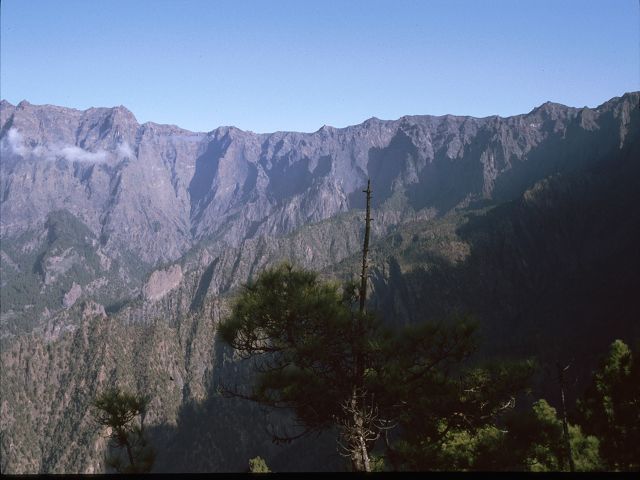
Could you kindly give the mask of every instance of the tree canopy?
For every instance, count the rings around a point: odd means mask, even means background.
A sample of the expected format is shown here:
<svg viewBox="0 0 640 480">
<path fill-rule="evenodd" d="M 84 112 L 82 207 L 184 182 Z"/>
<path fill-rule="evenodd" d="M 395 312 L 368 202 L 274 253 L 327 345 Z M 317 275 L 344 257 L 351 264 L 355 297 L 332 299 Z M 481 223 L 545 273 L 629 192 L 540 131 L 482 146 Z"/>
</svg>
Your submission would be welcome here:
<svg viewBox="0 0 640 480">
<path fill-rule="evenodd" d="M 600 438 L 600 453 L 610 470 L 640 470 L 640 355 L 634 355 L 630 348 L 619 339 L 611 344 L 608 354 L 601 360 L 599 367 L 594 374 L 592 380 L 583 397 L 578 403 L 579 417 L 586 431 Z"/>
<path fill-rule="evenodd" d="M 106 435 L 111 441 L 111 446 L 117 450 L 107 457 L 107 465 L 119 473 L 145 473 L 151 471 L 155 458 L 155 453 L 153 449 L 148 443 L 144 433 L 144 420 L 149 401 L 147 397 L 136 395 L 116 388 L 112 388 L 98 395 L 93 404 L 95 410 L 94 416 L 98 424 L 106 430 Z M 123 458 L 123 449 L 127 457 Z"/>
<path fill-rule="evenodd" d="M 337 284 L 320 282 L 315 273 L 296 269 L 287 264 L 263 272 L 255 282 L 247 285 L 235 303 L 230 317 L 218 328 L 222 339 L 235 348 L 241 357 L 252 359 L 258 374 L 250 399 L 272 406 L 293 408 L 301 422 L 309 431 L 325 429 L 334 424 L 334 417 L 340 414 L 340 404 L 351 387 L 355 345 L 365 346 L 363 339 L 355 339 L 348 294 L 341 293 Z M 370 331 L 375 329 L 374 323 L 370 322 Z"/>
<path fill-rule="evenodd" d="M 394 468 L 419 465 L 411 459 L 422 458 L 450 432 L 478 428 L 491 422 L 498 413 L 513 406 L 513 393 L 522 388 L 530 372 L 530 365 L 461 369 L 460 365 L 475 349 L 473 338 L 475 324 L 467 317 L 461 316 L 437 323 L 426 323 L 399 330 L 385 329 L 375 315 L 357 310 L 358 290 L 354 283 L 343 285 L 321 281 L 316 274 L 285 263 L 261 273 L 256 280 L 246 285 L 234 304 L 230 317 L 220 324 L 219 332 L 223 340 L 236 349 L 240 357 L 252 360 L 257 376 L 248 394 L 233 393 L 266 405 L 292 408 L 303 430 L 298 435 L 335 427 L 340 431 L 340 441 L 356 469 L 361 469 L 353 435 L 362 435 L 367 458 L 381 436 L 385 441 L 385 456 Z M 397 425 L 405 438 L 396 450 L 387 432 Z"/>
</svg>

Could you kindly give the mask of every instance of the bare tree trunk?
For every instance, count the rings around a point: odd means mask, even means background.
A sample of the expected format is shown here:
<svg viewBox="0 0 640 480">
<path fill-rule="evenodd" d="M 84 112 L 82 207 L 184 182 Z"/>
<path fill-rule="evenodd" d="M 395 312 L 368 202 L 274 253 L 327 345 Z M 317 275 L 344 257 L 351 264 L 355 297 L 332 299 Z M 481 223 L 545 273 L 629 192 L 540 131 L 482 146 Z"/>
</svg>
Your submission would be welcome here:
<svg viewBox="0 0 640 480">
<path fill-rule="evenodd" d="M 557 364 L 558 372 L 558 380 L 560 384 L 561 401 L 562 411 L 563 437 L 570 470 L 571 472 L 575 472 L 575 464 L 573 459 L 568 428 L 567 413 L 566 409 L 564 387 L 564 373 L 569 367 L 569 365 L 563 368 L 560 364 Z"/>
<path fill-rule="evenodd" d="M 130 463 L 130 465 L 132 468 L 133 470 L 134 465 L 134 461 L 131 446 L 128 440 L 127 441 L 125 444 L 126 449 Z"/>
<path fill-rule="evenodd" d="M 361 471 L 370 472 L 371 470 L 366 441 L 367 436 L 365 420 L 363 413 L 364 406 L 358 401 L 359 397 L 355 386 L 351 400 L 352 425 L 351 427 L 352 431 L 349 436 L 352 444 L 348 446 L 350 453 L 353 467 L 355 471 Z"/>
<path fill-rule="evenodd" d="M 362 353 L 358 344 L 364 334 L 363 327 L 367 289 L 367 272 L 368 268 L 367 257 L 369 248 L 370 228 L 371 219 L 370 212 L 370 203 L 371 197 L 370 180 L 368 180 L 367 189 L 363 191 L 366 195 L 366 209 L 364 241 L 362 259 L 361 283 L 359 295 L 360 304 L 357 319 L 355 344 L 357 345 L 355 355 L 354 382 L 350 405 L 352 417 L 352 431 L 348 436 L 352 444 L 348 446 L 354 470 L 367 472 L 371 471 L 370 461 L 367 448 L 367 440 L 368 434 L 365 417 L 365 406 L 361 401 L 359 394 L 364 392 L 364 365 Z"/>
<path fill-rule="evenodd" d="M 360 291 L 360 313 L 364 313 L 367 291 L 367 272 L 368 268 L 367 257 L 369 248 L 370 228 L 371 217 L 370 216 L 370 205 L 371 197 L 370 180 L 368 180 L 367 189 L 363 191 L 366 195 L 366 206 L 365 229 L 362 262 L 361 284 Z"/>
</svg>

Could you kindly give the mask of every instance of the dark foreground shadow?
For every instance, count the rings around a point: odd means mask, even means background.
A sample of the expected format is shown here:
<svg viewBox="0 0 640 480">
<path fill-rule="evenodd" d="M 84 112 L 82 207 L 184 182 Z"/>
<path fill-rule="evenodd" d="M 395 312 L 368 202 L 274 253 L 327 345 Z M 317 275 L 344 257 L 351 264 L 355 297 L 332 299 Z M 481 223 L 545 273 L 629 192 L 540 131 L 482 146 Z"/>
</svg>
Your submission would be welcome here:
<svg viewBox="0 0 640 480">
<path fill-rule="evenodd" d="M 536 358 L 541 370 L 555 367 L 555 363 L 572 364 L 573 393 L 581 392 L 599 358 L 616 338 L 634 344 L 640 336 L 640 303 L 637 295 L 640 276 L 640 193 L 637 180 L 640 176 L 640 147 L 636 143 L 586 170 L 552 177 L 524 197 L 502 204 L 485 213 L 470 212 L 456 232 L 459 238 L 470 246 L 470 254 L 460 263 L 452 263 L 432 252 L 425 252 L 419 267 L 401 274 L 398 264 L 399 252 L 388 259 L 386 274 L 373 275 L 378 303 L 376 307 L 384 317 L 403 324 L 446 317 L 454 311 L 472 312 L 480 323 L 479 356 L 486 358 Z M 540 374 L 535 393 L 553 401 L 558 395 L 556 382 L 545 374 Z"/>
<path fill-rule="evenodd" d="M 273 472 L 300 471 L 343 471 L 345 467 L 344 459 L 337 453 L 335 437 L 329 433 L 301 438 L 288 444 L 279 445 L 272 442 L 272 431 L 294 431 L 292 415 L 286 411 L 268 409 L 245 399 L 224 397 L 216 391 L 219 385 L 212 383 L 206 399 L 201 402 L 190 401 L 182 405 L 175 425 L 156 425 L 148 429 L 149 438 L 158 452 L 153 471 L 166 473 L 247 472 L 250 459 L 260 455 Z M 236 378 L 246 378 L 248 373 L 247 365 L 224 361 L 229 352 L 227 347 L 216 341 L 216 365 L 213 377 L 230 381 Z"/>
</svg>

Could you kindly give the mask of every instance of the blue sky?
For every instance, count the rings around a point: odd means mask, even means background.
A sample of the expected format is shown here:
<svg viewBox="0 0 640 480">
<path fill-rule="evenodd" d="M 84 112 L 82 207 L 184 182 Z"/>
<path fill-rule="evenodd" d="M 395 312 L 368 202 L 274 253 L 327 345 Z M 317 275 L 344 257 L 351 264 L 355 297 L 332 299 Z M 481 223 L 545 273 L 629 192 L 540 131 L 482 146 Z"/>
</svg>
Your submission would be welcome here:
<svg viewBox="0 0 640 480">
<path fill-rule="evenodd" d="M 326 0 L 201 0 L 1 0 L 0 95 L 11 102 L 47 103 L 83 109 L 93 106 L 126 105 L 141 122 L 172 123 L 191 130 L 208 131 L 225 124 L 260 133 L 280 130 L 315 131 L 324 124 L 340 127 L 359 123 L 372 116 L 391 120 L 407 114 L 511 115 L 526 112 L 548 100 L 575 106 L 596 106 L 610 98 L 640 88 L 640 8 L 638 0 L 390 0 L 386 1 Z"/>
</svg>

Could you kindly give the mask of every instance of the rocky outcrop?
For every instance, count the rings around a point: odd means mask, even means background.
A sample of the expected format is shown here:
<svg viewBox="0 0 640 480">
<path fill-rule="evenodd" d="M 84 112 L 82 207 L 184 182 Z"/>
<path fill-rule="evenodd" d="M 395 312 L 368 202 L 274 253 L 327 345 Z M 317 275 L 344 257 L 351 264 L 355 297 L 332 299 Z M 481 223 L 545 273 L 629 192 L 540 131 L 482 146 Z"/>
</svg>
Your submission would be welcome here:
<svg viewBox="0 0 640 480">
<path fill-rule="evenodd" d="M 63 306 L 67 309 L 74 305 L 75 303 L 82 294 L 82 287 L 74 282 L 70 290 L 64 295 L 63 300 Z"/>
<path fill-rule="evenodd" d="M 158 300 L 174 289 L 178 287 L 183 277 L 180 265 L 176 264 L 164 270 L 156 270 L 151 274 L 149 279 L 143 288 L 143 294 L 146 299 L 154 301 Z"/>
</svg>

